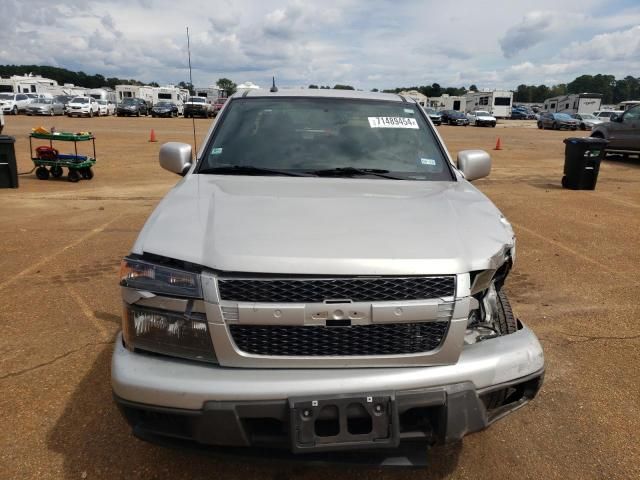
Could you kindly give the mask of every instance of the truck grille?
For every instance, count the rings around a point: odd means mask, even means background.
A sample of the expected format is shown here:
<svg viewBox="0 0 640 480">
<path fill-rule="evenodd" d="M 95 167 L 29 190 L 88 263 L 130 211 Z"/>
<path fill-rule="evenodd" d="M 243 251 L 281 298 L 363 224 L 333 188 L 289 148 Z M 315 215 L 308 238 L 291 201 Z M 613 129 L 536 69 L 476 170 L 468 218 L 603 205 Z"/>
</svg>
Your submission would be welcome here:
<svg viewBox="0 0 640 480">
<path fill-rule="evenodd" d="M 318 303 L 328 300 L 350 300 L 354 302 L 371 301 L 414 300 L 454 296 L 455 292 L 455 276 L 428 276 L 423 277 L 340 278 L 323 279 L 218 279 L 220 298 L 224 300 L 271 303 Z"/>
<path fill-rule="evenodd" d="M 233 339 L 239 350 L 256 355 L 279 356 L 358 356 L 411 354 L 429 352 L 439 347 L 445 338 L 449 325 L 449 321 L 436 321 L 434 322 L 385 324 L 377 325 L 358 325 L 347 327 L 303 326 L 276 326 L 228 325 Z"/>
</svg>

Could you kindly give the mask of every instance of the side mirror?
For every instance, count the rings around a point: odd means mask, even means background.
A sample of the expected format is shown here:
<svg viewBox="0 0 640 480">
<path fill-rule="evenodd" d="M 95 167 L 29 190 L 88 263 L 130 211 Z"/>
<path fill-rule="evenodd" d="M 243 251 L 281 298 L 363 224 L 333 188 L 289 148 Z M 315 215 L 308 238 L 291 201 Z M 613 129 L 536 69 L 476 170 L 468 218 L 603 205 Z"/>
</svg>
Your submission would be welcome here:
<svg viewBox="0 0 640 480">
<path fill-rule="evenodd" d="M 458 169 L 461 170 L 467 180 L 471 181 L 488 176 L 491 169 L 491 158 L 489 154 L 482 150 L 466 150 L 458 153 L 457 160 Z"/>
<path fill-rule="evenodd" d="M 611 117 L 610 121 L 615 122 L 617 122 L 622 123 L 623 119 L 623 115 L 615 114 L 614 113 Z"/>
<path fill-rule="evenodd" d="M 188 144 L 176 142 L 168 142 L 160 147 L 159 158 L 159 162 L 162 168 L 179 175 L 184 176 L 192 165 L 192 147 Z"/>
</svg>

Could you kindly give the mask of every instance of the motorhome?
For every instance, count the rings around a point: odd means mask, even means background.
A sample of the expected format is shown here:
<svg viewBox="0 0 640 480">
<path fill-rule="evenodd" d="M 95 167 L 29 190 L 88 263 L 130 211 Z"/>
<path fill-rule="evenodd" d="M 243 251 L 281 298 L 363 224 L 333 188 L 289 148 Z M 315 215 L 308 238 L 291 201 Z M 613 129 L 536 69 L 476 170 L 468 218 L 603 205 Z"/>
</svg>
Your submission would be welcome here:
<svg viewBox="0 0 640 480">
<path fill-rule="evenodd" d="M 513 92 L 506 90 L 494 90 L 492 91 L 480 91 L 482 92 L 471 91 L 466 94 L 466 112 L 470 113 L 478 110 L 487 111 L 493 116 L 497 118 L 508 118 L 511 116 Z"/>
<path fill-rule="evenodd" d="M 602 102 L 602 94 L 596 93 L 583 93 L 579 94 L 573 94 L 553 97 L 545 100 L 543 107 L 543 112 L 556 113 L 581 114 L 593 114 L 593 112 L 600 110 Z"/>
<path fill-rule="evenodd" d="M 411 98 L 416 101 L 416 103 L 420 104 L 421 106 L 426 107 L 427 105 L 428 97 L 416 90 L 404 90 L 397 93 L 400 95 L 406 97 Z"/>
<path fill-rule="evenodd" d="M 426 103 L 426 107 L 432 108 L 439 111 L 447 110 L 464 111 L 465 107 L 465 97 L 459 96 L 451 96 L 447 94 L 444 94 L 438 97 L 428 97 Z"/>
</svg>

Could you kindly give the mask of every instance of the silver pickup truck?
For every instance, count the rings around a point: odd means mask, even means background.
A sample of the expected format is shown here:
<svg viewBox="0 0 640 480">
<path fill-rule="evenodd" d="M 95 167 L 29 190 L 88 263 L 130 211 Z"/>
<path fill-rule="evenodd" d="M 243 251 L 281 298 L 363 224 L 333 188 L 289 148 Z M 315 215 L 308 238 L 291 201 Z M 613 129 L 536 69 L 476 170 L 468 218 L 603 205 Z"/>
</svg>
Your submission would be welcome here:
<svg viewBox="0 0 640 480">
<path fill-rule="evenodd" d="M 509 221 L 469 182 L 490 174 L 490 155 L 477 149 L 459 152 L 456 167 L 424 110 L 412 100 L 399 95 L 332 90 L 250 91 L 232 96 L 214 122 L 195 161 L 189 144 L 167 143 L 160 149 L 161 166 L 184 177 L 157 206 L 122 265 L 120 282 L 124 307 L 122 334 L 117 337 L 112 363 L 112 384 L 115 400 L 136 434 L 147 439 L 170 438 L 217 446 L 274 448 L 301 454 L 339 450 L 390 449 L 412 442 L 427 444 L 452 442 L 481 429 L 530 401 L 540 389 L 544 371 L 543 351 L 534 333 L 514 316 L 503 287 L 515 259 L 515 236 Z"/>
</svg>

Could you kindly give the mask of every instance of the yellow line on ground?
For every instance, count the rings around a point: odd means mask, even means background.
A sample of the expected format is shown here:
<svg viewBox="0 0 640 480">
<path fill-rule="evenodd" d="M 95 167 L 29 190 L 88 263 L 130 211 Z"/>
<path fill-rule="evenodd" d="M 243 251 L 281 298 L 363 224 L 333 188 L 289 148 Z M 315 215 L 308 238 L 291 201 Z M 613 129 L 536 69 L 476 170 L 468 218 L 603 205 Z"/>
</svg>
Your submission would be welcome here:
<svg viewBox="0 0 640 480">
<path fill-rule="evenodd" d="M 99 332 L 103 340 L 107 340 L 111 337 L 109 333 L 103 324 L 95 315 L 89 306 L 75 289 L 68 284 L 65 285 L 72 298 L 76 301 L 82 312 L 94 325 Z"/>
<path fill-rule="evenodd" d="M 0 284 L 0 290 L 14 283 L 24 276 L 35 271 L 59 255 L 80 244 L 93 236 L 102 232 L 111 224 L 120 218 L 124 214 L 119 214 L 107 222 L 93 229 L 52 254 L 47 256 L 23 270 L 14 275 Z"/>
</svg>

